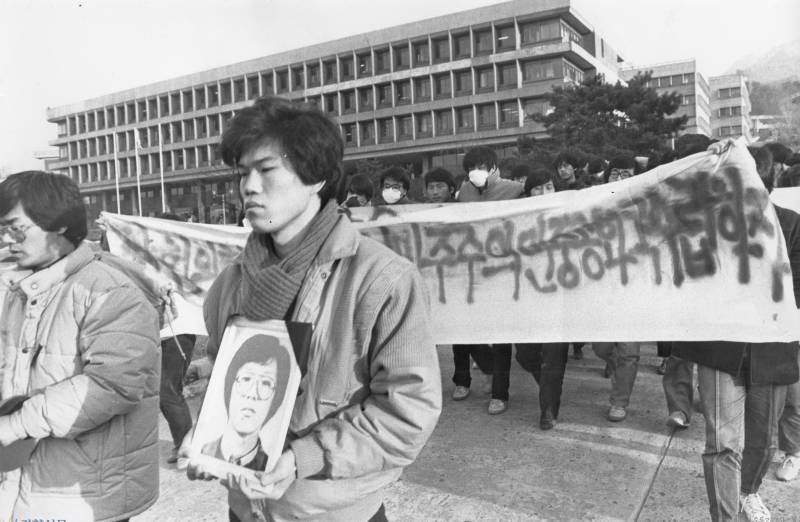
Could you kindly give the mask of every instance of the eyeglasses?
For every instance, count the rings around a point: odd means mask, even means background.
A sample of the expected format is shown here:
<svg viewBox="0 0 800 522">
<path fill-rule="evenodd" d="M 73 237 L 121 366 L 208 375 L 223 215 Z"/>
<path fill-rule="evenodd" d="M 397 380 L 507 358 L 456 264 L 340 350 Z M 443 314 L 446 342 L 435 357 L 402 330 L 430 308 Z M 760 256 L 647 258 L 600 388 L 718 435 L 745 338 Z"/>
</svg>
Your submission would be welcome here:
<svg viewBox="0 0 800 522">
<path fill-rule="evenodd" d="M 0 225 L 0 241 L 6 242 L 6 237 L 10 238 L 12 243 L 20 243 L 26 240 L 26 231 L 36 225 L 32 223 L 24 226 L 14 225 Z"/>
<path fill-rule="evenodd" d="M 252 393 L 252 390 L 255 389 L 256 397 L 260 400 L 267 400 L 274 394 L 275 388 L 275 384 L 271 379 L 261 378 L 251 375 L 245 374 L 243 375 L 238 375 L 235 379 L 235 387 L 240 394 L 245 394 Z"/>
<path fill-rule="evenodd" d="M 621 179 L 627 179 L 633 177 L 634 175 L 633 169 L 611 169 L 610 176 L 615 176 Z"/>
</svg>

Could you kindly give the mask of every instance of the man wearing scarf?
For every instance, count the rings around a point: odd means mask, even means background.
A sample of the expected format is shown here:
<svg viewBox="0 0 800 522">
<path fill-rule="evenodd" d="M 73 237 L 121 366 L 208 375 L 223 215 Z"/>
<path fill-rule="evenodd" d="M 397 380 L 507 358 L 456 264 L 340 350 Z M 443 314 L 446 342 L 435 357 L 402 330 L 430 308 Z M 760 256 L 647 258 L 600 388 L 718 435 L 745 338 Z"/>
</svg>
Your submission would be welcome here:
<svg viewBox="0 0 800 522">
<path fill-rule="evenodd" d="M 399 477 L 403 468 L 415 460 L 434 428 L 441 409 L 441 387 L 438 360 L 431 334 L 426 290 L 416 267 L 379 243 L 361 236 L 345 215 L 337 214 L 334 196 L 341 173 L 343 146 L 339 129 L 316 108 L 267 96 L 237 113 L 223 137 L 220 148 L 224 162 L 238 170 L 245 211 L 253 230 L 239 259 L 221 273 L 209 291 L 204 308 L 211 358 L 216 354 L 227 321 L 237 314 L 256 321 L 275 319 L 309 323 L 313 329 L 307 353 L 296 353 L 303 374 L 287 437 L 287 446 L 271 472 L 261 474 L 259 482 L 243 479 L 229 481 L 230 520 L 273 520 L 386 521 L 381 490 Z M 189 469 L 190 478 L 202 475 L 202 470 Z"/>
</svg>

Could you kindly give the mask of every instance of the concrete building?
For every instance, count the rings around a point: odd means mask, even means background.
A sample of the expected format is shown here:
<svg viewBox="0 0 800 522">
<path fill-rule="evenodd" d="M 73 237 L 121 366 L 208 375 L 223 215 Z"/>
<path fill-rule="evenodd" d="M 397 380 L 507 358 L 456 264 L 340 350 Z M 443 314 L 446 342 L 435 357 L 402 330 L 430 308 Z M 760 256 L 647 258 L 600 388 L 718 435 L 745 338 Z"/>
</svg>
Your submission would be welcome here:
<svg viewBox="0 0 800 522">
<path fill-rule="evenodd" d="M 751 121 L 752 125 L 751 132 L 751 137 L 752 141 L 776 141 L 781 134 L 781 130 L 785 129 L 788 125 L 785 117 L 778 115 L 768 115 L 764 114 L 756 115 L 751 114 Z"/>
<path fill-rule="evenodd" d="M 651 72 L 652 76 L 648 85 L 660 93 L 676 92 L 682 96 L 681 107 L 670 117 L 687 116 L 687 122 L 685 128 L 679 134 L 703 134 L 707 136 L 712 135 L 710 105 L 710 92 L 709 85 L 704 76 L 697 70 L 696 61 L 692 59 L 683 61 L 670 62 L 637 67 L 627 67 L 620 70 L 620 74 L 625 80 L 629 80 L 639 73 Z"/>
<path fill-rule="evenodd" d="M 751 106 L 746 76 L 739 73 L 709 78 L 712 96 L 711 111 L 712 137 L 717 139 L 745 137 L 749 144 L 752 140 L 751 121 L 750 114 Z"/>
<path fill-rule="evenodd" d="M 529 117 L 548 109 L 542 97 L 556 85 L 580 81 L 587 75 L 602 73 L 609 82 L 617 81 L 618 55 L 570 5 L 570 0 L 517 0 L 379 30 L 159 82 L 48 110 L 48 120 L 58 126 L 58 137 L 50 143 L 59 148 L 59 160 L 50 167 L 78 181 L 93 215 L 103 209 L 117 211 L 115 180 L 119 177 L 119 206 L 124 214 L 138 212 L 137 173 L 141 180 L 141 206 L 144 216 L 161 210 L 160 174 L 163 170 L 166 201 L 173 212 L 198 215 L 201 221 L 230 221 L 238 212 L 238 191 L 230 169 L 221 164 L 217 151 L 220 134 L 234 113 L 261 95 L 270 94 L 315 102 L 339 123 L 346 146 L 346 161 L 371 158 L 409 166 L 417 175 L 439 165 L 460 174 L 460 154 L 475 143 L 496 146 L 501 157 L 510 151 L 519 135 L 541 135 L 544 129 Z"/>
</svg>

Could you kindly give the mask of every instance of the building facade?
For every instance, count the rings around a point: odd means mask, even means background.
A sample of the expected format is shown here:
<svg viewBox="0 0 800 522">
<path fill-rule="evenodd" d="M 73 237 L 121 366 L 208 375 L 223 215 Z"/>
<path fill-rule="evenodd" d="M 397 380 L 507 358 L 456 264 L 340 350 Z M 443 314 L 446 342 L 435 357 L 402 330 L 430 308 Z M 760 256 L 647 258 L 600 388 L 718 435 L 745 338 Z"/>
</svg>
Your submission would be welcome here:
<svg viewBox="0 0 800 522">
<path fill-rule="evenodd" d="M 685 127 L 679 134 L 702 134 L 710 137 L 712 133 L 711 121 L 710 90 L 708 82 L 702 74 L 697 69 L 696 60 L 688 60 L 650 65 L 641 67 L 630 67 L 621 69 L 620 74 L 625 80 L 629 80 L 639 73 L 651 72 L 652 76 L 647 85 L 660 93 L 677 92 L 681 97 L 681 105 L 672 117 L 687 116 L 687 122 Z"/>
<path fill-rule="evenodd" d="M 374 158 L 386 163 L 409 165 L 417 175 L 439 165 L 459 174 L 462 151 L 479 143 L 496 147 L 501 154 L 512 149 L 518 135 L 541 135 L 544 129 L 530 117 L 549 110 L 543 96 L 555 86 L 583 80 L 584 76 L 600 73 L 610 82 L 618 81 L 618 55 L 570 5 L 569 0 L 516 0 L 375 31 L 147 85 L 48 110 L 48 120 L 58 126 L 58 137 L 50 143 L 59 149 L 59 159 L 49 165 L 53 170 L 71 176 L 80 186 L 93 216 L 103 210 L 152 215 L 162 209 L 162 173 L 164 202 L 170 211 L 183 215 L 194 214 L 200 222 L 233 222 L 239 211 L 238 192 L 232 171 L 221 163 L 217 148 L 221 133 L 235 113 L 259 96 L 270 94 L 316 103 L 339 124 L 345 144 L 345 161 Z"/>
<path fill-rule="evenodd" d="M 709 78 L 712 95 L 711 108 L 712 122 L 712 137 L 716 139 L 733 138 L 744 136 L 749 144 L 752 140 L 752 125 L 750 116 L 751 106 L 746 76 L 739 73 Z"/>
</svg>

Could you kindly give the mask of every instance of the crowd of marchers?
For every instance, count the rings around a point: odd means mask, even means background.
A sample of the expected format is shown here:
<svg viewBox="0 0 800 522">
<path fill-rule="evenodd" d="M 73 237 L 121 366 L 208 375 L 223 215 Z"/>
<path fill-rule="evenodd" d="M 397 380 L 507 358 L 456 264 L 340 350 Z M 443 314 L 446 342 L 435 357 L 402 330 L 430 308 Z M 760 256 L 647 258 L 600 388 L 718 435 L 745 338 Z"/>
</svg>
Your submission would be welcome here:
<svg viewBox="0 0 800 522">
<path fill-rule="evenodd" d="M 338 127 L 314 106 L 268 96 L 237 112 L 220 141 L 221 158 L 237 172 L 244 216 L 251 229 L 242 254 L 216 277 L 204 305 L 208 360 L 213 367 L 227 327 L 236 316 L 252 321 L 282 320 L 310 324 L 310 341 L 294 351 L 302 376 L 282 454 L 267 458 L 255 433 L 275 408 L 277 356 L 269 350 L 248 349 L 248 358 L 226 368 L 225 405 L 229 418 L 222 438 L 213 444 L 214 456 L 249 471 L 216 478 L 189 450 L 194 421 L 181 391 L 196 338 L 168 334 L 172 288 L 149 279 L 136 264 L 93 248 L 87 240 L 86 208 L 77 185 L 70 178 L 32 170 L 11 175 L 0 184 L 0 244 L 13 258 L 14 266 L 0 275 L 0 519 L 30 519 L 124 521 L 147 510 L 158 499 L 158 408 L 165 416 L 175 446 L 168 463 L 186 463 L 189 480 L 218 479 L 228 491 L 229 520 L 386 521 L 383 492 L 416 458 L 434 429 L 444 401 L 437 352 L 432 336 L 427 289 L 416 267 L 383 245 L 358 233 L 344 209 L 352 206 L 499 201 L 622 181 L 668 161 L 715 146 L 697 139 L 693 146 L 656 159 L 625 154 L 602 158 L 568 150 L 547 158 L 530 155 L 500 162 L 492 148 L 479 146 L 466 151 L 459 174 L 438 167 L 415 179 L 400 166 L 382 170 L 377 186 L 367 174 L 342 175 L 343 145 Z M 774 451 L 771 440 L 777 435 L 784 457 L 777 478 L 792 481 L 800 470 L 800 392 L 797 343 L 735 343 L 721 342 L 661 343 L 668 425 L 680 430 L 691 423 L 695 367 L 706 431 L 706 447 L 702 457 L 712 520 L 769 520 L 769 512 L 757 493 Z M 539 385 L 539 426 L 546 431 L 557 428 L 564 376 L 571 346 L 576 359 L 587 344 L 605 363 L 611 382 L 608 421 L 624 421 L 636 378 L 641 345 L 632 342 L 596 343 L 583 338 L 571 343 L 453 345 L 453 387 L 444 391 L 457 402 L 470 396 L 473 363 L 491 392 L 487 413 L 499 415 L 509 407 L 509 374 L 513 355 Z M 800 184 L 796 152 L 775 144 L 751 149 L 765 188 Z M 794 278 L 795 298 L 800 304 L 800 214 L 776 206 Z"/>
</svg>

